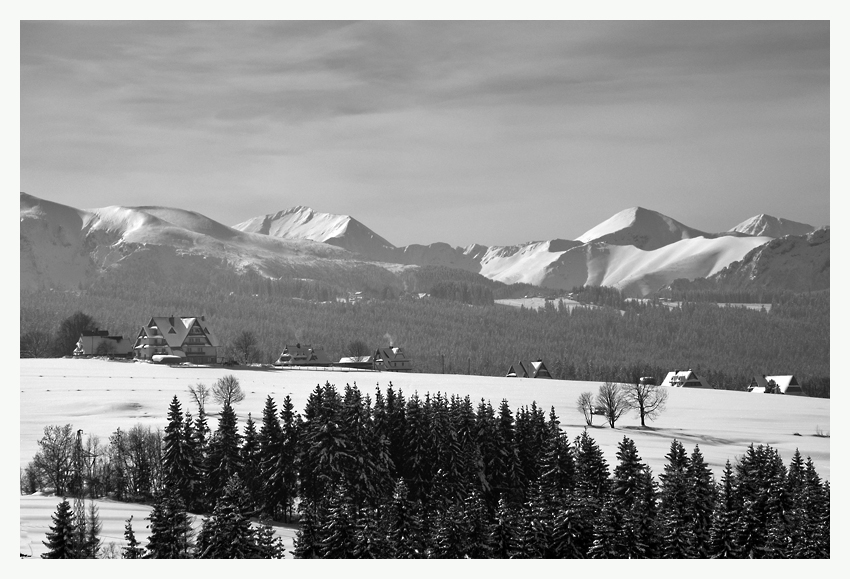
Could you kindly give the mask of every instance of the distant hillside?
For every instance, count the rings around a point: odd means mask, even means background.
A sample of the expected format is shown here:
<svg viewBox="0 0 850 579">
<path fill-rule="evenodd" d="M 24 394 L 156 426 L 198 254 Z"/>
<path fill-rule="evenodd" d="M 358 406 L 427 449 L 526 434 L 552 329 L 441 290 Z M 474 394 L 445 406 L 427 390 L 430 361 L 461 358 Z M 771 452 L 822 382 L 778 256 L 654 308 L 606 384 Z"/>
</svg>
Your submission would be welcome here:
<svg viewBox="0 0 850 579">
<path fill-rule="evenodd" d="M 806 292 L 830 289 L 830 228 L 819 229 L 802 236 L 787 235 L 755 248 L 738 261 L 733 262 L 722 270 L 704 279 L 687 280 L 681 279 L 672 284 L 671 288 L 680 294 L 690 292 L 732 292 L 742 290 L 769 290 L 773 293 L 782 292 Z"/>
</svg>

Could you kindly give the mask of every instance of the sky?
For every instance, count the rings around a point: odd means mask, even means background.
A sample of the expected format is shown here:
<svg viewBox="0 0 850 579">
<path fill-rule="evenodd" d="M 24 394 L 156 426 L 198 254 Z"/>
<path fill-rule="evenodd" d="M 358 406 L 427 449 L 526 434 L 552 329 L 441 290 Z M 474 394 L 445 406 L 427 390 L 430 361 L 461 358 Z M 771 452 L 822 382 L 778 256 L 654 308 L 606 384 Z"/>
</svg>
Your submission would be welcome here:
<svg viewBox="0 0 850 579">
<path fill-rule="evenodd" d="M 655 210 L 702 231 L 722 232 L 761 212 L 821 227 L 830 220 L 830 29 L 828 21 L 376 21 L 354 22 L 310 21 L 22 21 L 20 29 L 20 187 L 31 195 L 80 208 L 155 205 L 190 209 L 228 225 L 302 204 L 321 212 L 351 215 L 396 246 L 418 243 L 505 245 L 555 238 L 573 239 L 620 211 L 636 205 Z"/>
</svg>

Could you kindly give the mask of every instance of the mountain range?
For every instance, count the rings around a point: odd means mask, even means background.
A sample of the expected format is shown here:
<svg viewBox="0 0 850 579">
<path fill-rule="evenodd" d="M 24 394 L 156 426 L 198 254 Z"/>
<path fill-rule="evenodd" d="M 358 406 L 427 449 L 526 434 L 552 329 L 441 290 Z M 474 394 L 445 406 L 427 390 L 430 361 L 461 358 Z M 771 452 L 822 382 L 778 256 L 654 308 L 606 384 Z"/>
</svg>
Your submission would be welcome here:
<svg viewBox="0 0 850 579">
<path fill-rule="evenodd" d="M 21 193 L 20 255 L 22 288 L 80 289 L 97 280 L 99 274 L 150 259 L 176 261 L 187 255 L 209 258 L 235 271 L 253 270 L 269 278 L 308 276 L 319 269 L 344 277 L 349 272 L 367 270 L 383 276 L 399 276 L 417 267 L 434 265 L 463 270 L 506 284 L 521 282 L 549 288 L 569 289 L 583 285 L 615 286 L 629 296 L 646 296 L 678 279 L 695 279 L 719 274 L 752 276 L 772 268 L 757 264 L 766 253 L 756 251 L 779 238 L 797 238 L 801 274 L 808 269 L 801 263 L 825 252 L 825 273 L 828 287 L 828 228 L 821 229 L 815 245 L 805 241 L 816 230 L 813 226 L 764 215 L 754 216 L 725 232 L 710 233 L 694 229 L 656 211 L 635 207 L 623 210 L 573 240 L 557 239 L 506 246 L 471 245 L 457 248 L 445 243 L 397 247 L 353 217 L 317 212 L 303 205 L 253 218 L 230 227 L 191 210 L 149 206 L 78 209 Z M 786 255 L 783 275 L 793 275 L 795 257 Z M 737 274 L 727 268 L 746 258 L 750 261 Z"/>
</svg>

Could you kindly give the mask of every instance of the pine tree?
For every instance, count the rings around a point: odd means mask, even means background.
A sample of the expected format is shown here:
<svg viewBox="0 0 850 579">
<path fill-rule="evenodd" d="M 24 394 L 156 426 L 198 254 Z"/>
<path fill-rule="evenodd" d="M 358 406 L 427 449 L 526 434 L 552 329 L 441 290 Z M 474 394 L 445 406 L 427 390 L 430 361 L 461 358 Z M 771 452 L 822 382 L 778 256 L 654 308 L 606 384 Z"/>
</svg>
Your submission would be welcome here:
<svg viewBox="0 0 850 579">
<path fill-rule="evenodd" d="M 239 473 L 241 468 L 239 452 L 240 436 L 237 430 L 237 421 L 235 413 L 230 405 L 226 403 L 221 413 L 218 427 L 209 444 L 209 468 L 207 480 L 207 490 L 208 502 L 215 503 L 222 493 L 230 477 Z"/>
<path fill-rule="evenodd" d="M 298 482 L 299 463 L 301 459 L 298 452 L 301 428 L 301 418 L 294 410 L 294 406 L 289 394 L 283 400 L 280 413 L 282 433 L 283 437 L 279 463 L 276 468 L 283 480 L 283 493 L 281 497 L 281 505 L 290 514 L 287 520 L 291 520 L 291 512 L 294 502 L 299 490 Z"/>
<path fill-rule="evenodd" d="M 145 550 L 136 539 L 132 526 L 132 516 L 126 520 L 124 535 L 124 537 L 127 542 L 127 546 L 122 549 L 124 559 L 139 559 L 143 558 L 145 554 Z"/>
<path fill-rule="evenodd" d="M 63 499 L 58 505 L 55 514 L 52 516 L 53 524 L 47 534 L 47 541 L 42 543 L 48 548 L 47 552 L 42 554 L 41 557 L 47 559 L 71 559 L 78 558 L 74 537 L 75 528 L 74 517 L 71 507 L 67 500 Z"/>
<path fill-rule="evenodd" d="M 727 460 L 723 473 L 719 489 L 719 493 L 713 514 L 709 537 L 709 545 L 708 554 L 713 558 L 737 558 L 741 555 L 739 547 L 736 543 L 736 526 L 741 508 L 735 486 L 735 476 L 730 462 Z"/>
<path fill-rule="evenodd" d="M 711 471 L 706 464 L 697 444 L 691 454 L 687 470 L 687 475 L 689 483 L 690 506 L 692 519 L 692 528 L 696 543 L 696 557 L 706 558 L 709 548 L 709 535 L 716 498 L 716 488 Z"/>
<path fill-rule="evenodd" d="M 92 559 L 96 559 L 100 553 L 101 543 L 100 534 L 102 527 L 100 520 L 98 508 L 93 500 L 89 502 L 89 507 L 87 511 L 87 519 L 86 534 L 84 548 L 85 558 Z"/>
<path fill-rule="evenodd" d="M 256 558 L 267 559 L 281 559 L 285 558 L 285 548 L 282 539 L 275 535 L 273 528 L 267 524 L 263 524 L 254 529 L 256 540 Z"/>
<path fill-rule="evenodd" d="M 259 467 L 261 484 L 260 497 L 261 511 L 272 518 L 276 518 L 282 511 L 286 494 L 284 484 L 284 478 L 282 468 L 280 468 L 283 449 L 283 434 L 277 414 L 277 408 L 271 396 L 267 396 L 266 402 L 263 410 L 262 421 L 258 437 Z"/>
<path fill-rule="evenodd" d="M 322 544 L 324 517 L 321 507 L 304 498 L 299 504 L 300 524 L 296 532 L 294 557 L 300 559 L 313 559 L 323 557 L 324 552 Z"/>
<path fill-rule="evenodd" d="M 689 487 L 688 470 L 690 462 L 685 450 L 680 441 L 673 439 L 670 451 L 666 456 L 667 462 L 661 475 L 660 503 L 658 517 L 661 542 L 661 555 L 665 558 L 692 558 L 698 555 L 696 539 L 693 529 L 693 512 Z"/>
<path fill-rule="evenodd" d="M 514 558 L 520 553 L 520 541 L 518 535 L 517 522 L 518 516 L 504 494 L 499 499 L 494 518 L 494 523 L 491 528 L 491 536 L 490 543 L 492 546 L 493 557 L 501 559 Z"/>
<path fill-rule="evenodd" d="M 333 559 L 346 559 L 355 557 L 354 548 L 355 520 L 351 505 L 352 501 L 348 490 L 341 486 L 337 486 L 331 490 L 331 496 L 328 505 L 326 523 L 322 530 L 321 548 L 323 557 Z"/>
<path fill-rule="evenodd" d="M 239 476 L 245 490 L 252 512 L 258 508 L 260 501 L 260 495 L 262 482 L 260 478 L 260 467 L 258 434 L 250 413 L 249 413 L 244 432 L 243 440 L 240 452 L 240 460 L 241 468 Z"/>
<path fill-rule="evenodd" d="M 193 546 L 191 540 L 192 531 L 191 524 L 182 501 L 174 491 L 160 493 L 155 498 L 153 508 L 148 517 L 150 532 L 147 548 L 147 558 L 154 559 L 178 559 L 191 558 Z"/>
<path fill-rule="evenodd" d="M 227 482 L 212 514 L 204 520 L 199 541 L 198 559 L 239 559 L 254 558 L 259 555 L 255 533 L 250 523 L 247 505 L 247 497 L 241 481 L 237 475 L 233 475 Z"/>
<path fill-rule="evenodd" d="M 421 510 L 416 503 L 410 501 L 407 486 L 403 479 L 399 479 L 396 484 L 391 501 L 387 510 L 385 526 L 389 545 L 389 556 L 396 559 L 413 558 L 420 558 L 424 556 L 423 526 Z"/>
</svg>

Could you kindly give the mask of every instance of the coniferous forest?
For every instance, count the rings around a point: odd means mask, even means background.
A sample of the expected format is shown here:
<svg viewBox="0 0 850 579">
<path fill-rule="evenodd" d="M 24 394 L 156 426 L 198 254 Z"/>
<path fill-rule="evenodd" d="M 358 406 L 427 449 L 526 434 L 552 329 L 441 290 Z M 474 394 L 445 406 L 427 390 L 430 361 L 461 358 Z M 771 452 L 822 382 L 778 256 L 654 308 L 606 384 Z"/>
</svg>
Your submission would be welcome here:
<svg viewBox="0 0 850 579">
<path fill-rule="evenodd" d="M 830 483 L 821 480 L 811 459 L 796 452 L 787 465 L 771 446 L 753 445 L 733 464 L 727 463 L 720 480 L 715 480 L 698 447 L 688 449 L 673 439 L 663 471 L 655 474 L 641 461 L 639 450 L 625 435 L 619 445 L 616 464 L 608 464 L 587 430 L 571 438 L 559 427 L 558 417 L 533 404 L 512 410 L 504 399 L 496 408 L 488 401 L 431 394 L 406 396 L 391 386 L 371 397 L 348 385 L 341 391 L 328 383 L 316 386 L 300 415 L 287 397 L 279 404 L 268 396 L 258 424 L 250 417 L 240 426 L 230 403 L 223 404 L 216 427 L 211 429 L 202 403 L 195 415 L 174 396 L 167 410 L 168 424 L 163 433 L 116 431 L 91 470 L 79 469 L 73 461 L 58 467 L 52 447 L 64 431 L 70 441 L 71 426 L 46 428 L 41 448 L 22 479 L 22 493 L 45 489 L 151 503 L 149 543 L 140 546 L 128 519 L 124 558 L 542 558 L 828 558 L 830 554 Z M 75 541 L 76 522 L 66 500 L 60 504 L 47 537 L 48 558 L 90 557 L 97 537 Z M 275 520 L 298 524 L 294 551 L 287 554 L 267 523 Z M 204 515 L 200 532 L 192 534 L 187 512 Z"/>
<path fill-rule="evenodd" d="M 660 382 L 670 370 L 694 369 L 715 388 L 743 390 L 755 375 L 795 374 L 808 396 L 829 397 L 829 291 L 776 294 L 769 312 L 719 306 L 694 300 L 673 308 L 654 301 L 626 301 L 614 288 L 577 288 L 576 298 L 601 307 L 571 309 L 558 306 L 557 292 L 528 286 L 505 286 L 476 274 L 445 268 L 420 268 L 395 277 L 379 267 L 361 271 L 353 282 L 318 270 L 299 274 L 313 277 L 272 280 L 250 272 L 241 274 L 215 269 L 204 260 L 187 256 L 180 261 L 180 271 L 125 268 L 119 273 L 107 273 L 92 286 L 75 292 L 21 290 L 20 320 L 22 356 L 39 337 L 54 336 L 61 321 L 79 310 L 92 317 L 98 327 L 134 340 L 143 324 L 155 315 L 206 316 L 223 347 L 232 343 L 241 332 L 251 331 L 257 339 L 257 362 L 272 363 L 288 343 L 308 343 L 323 347 L 334 362 L 346 354 L 346 346 L 357 339 L 372 348 L 391 345 L 402 346 L 417 372 L 503 376 L 516 360 L 542 358 L 555 379 L 633 382 L 640 376 L 654 376 Z M 492 298 L 532 290 L 556 299 L 539 310 L 492 305 Z M 353 286 L 363 289 L 364 301 L 356 303 L 339 302 Z M 417 292 L 433 292 L 429 299 L 416 299 Z M 70 355 L 69 351 L 50 350 L 52 355 Z"/>
</svg>

